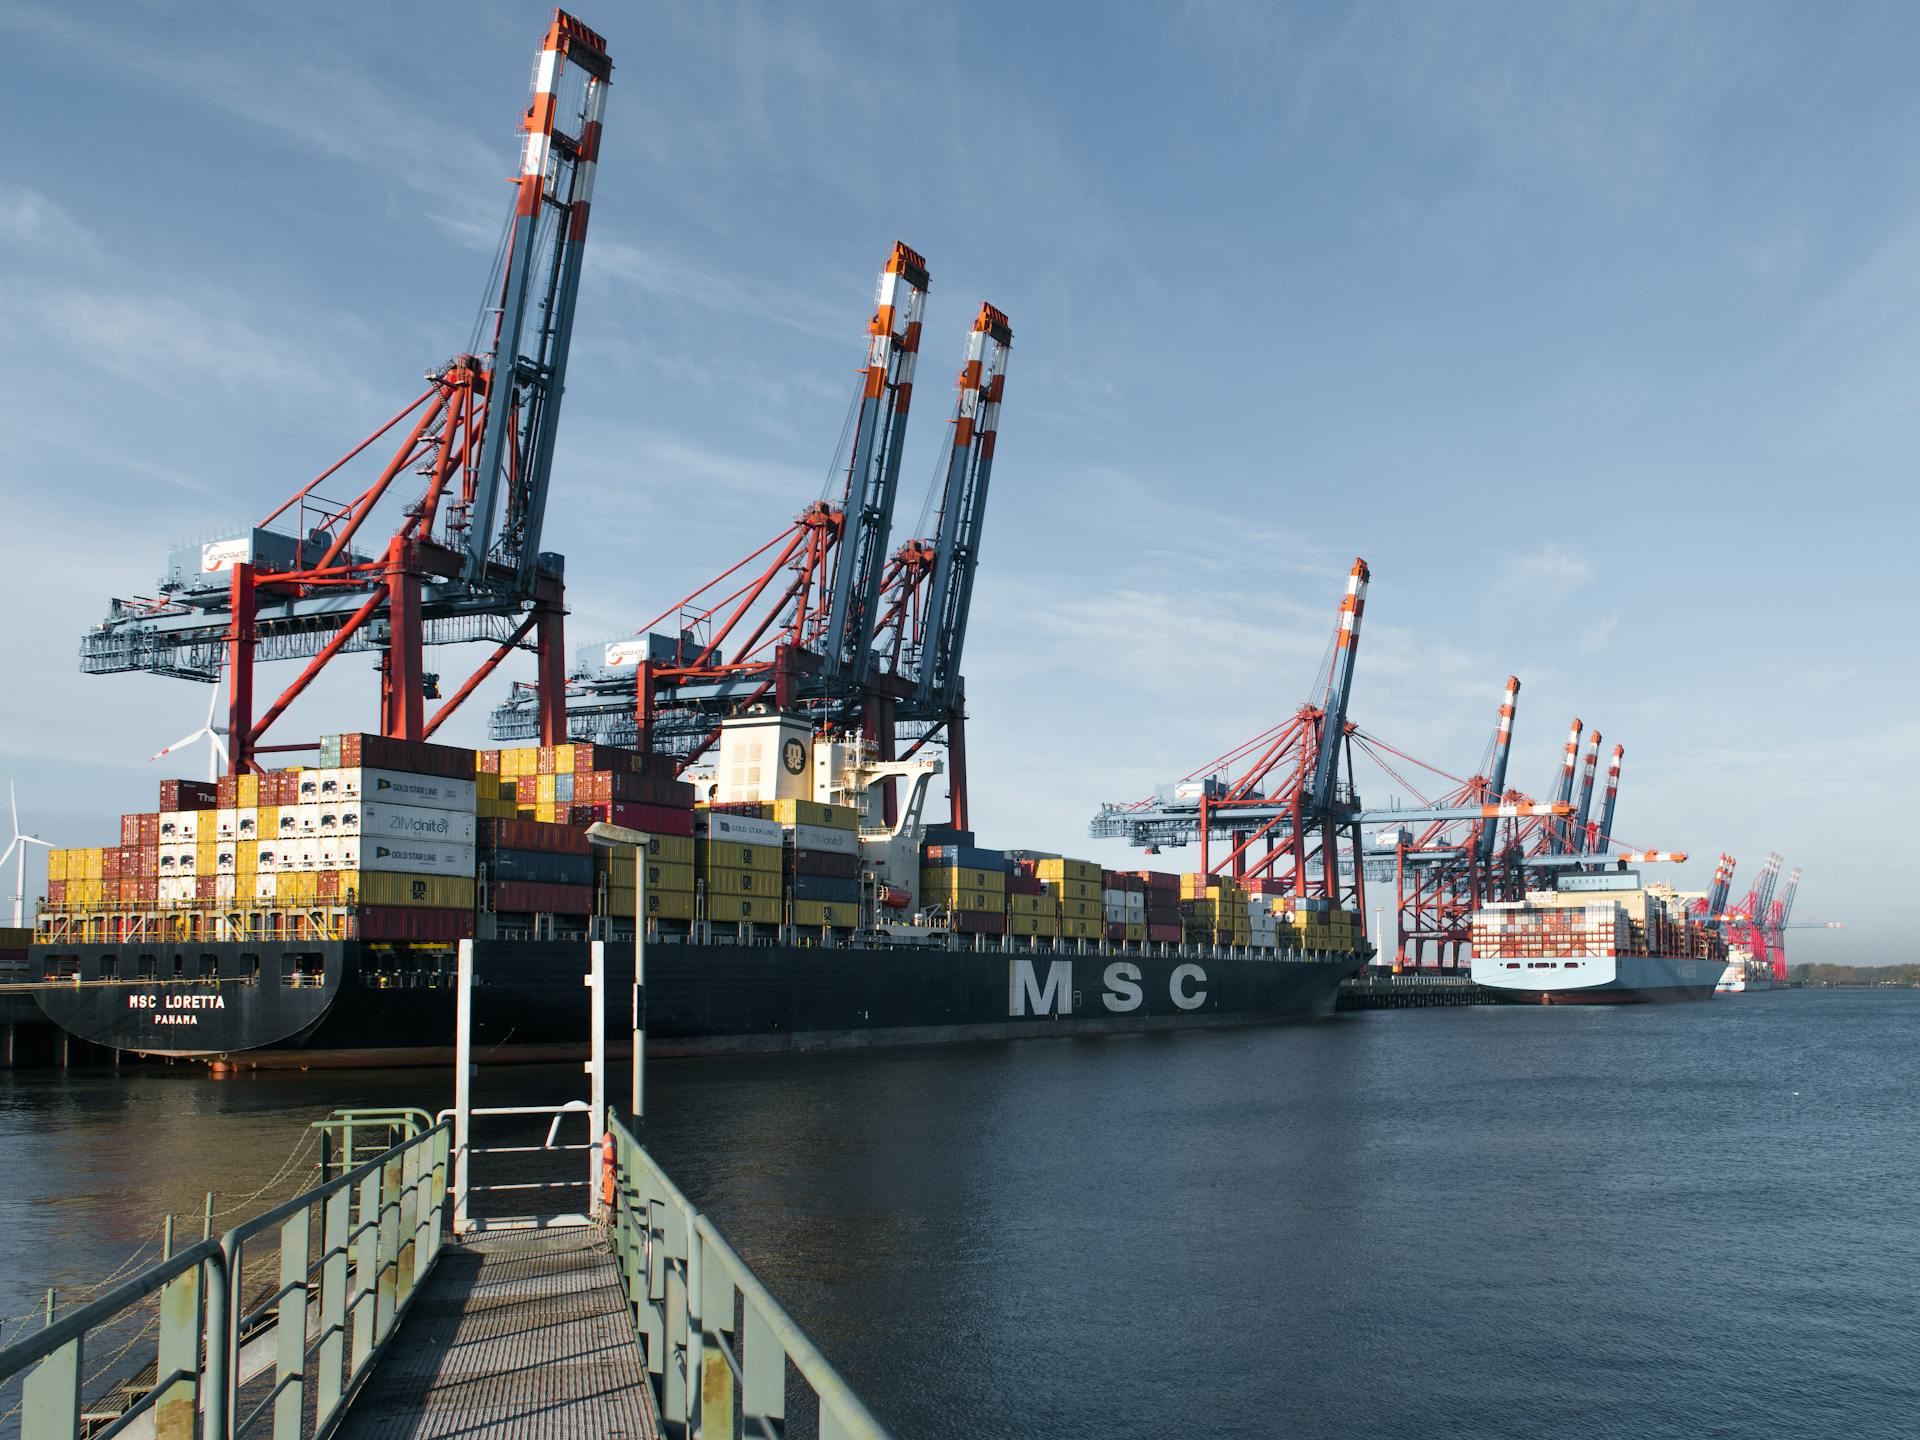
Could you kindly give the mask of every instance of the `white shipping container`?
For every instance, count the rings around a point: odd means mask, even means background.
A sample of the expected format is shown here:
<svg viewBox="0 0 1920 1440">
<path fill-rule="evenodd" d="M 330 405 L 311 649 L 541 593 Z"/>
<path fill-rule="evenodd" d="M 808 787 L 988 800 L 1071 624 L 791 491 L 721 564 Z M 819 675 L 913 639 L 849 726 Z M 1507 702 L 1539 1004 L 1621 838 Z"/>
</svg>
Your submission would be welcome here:
<svg viewBox="0 0 1920 1440">
<path fill-rule="evenodd" d="M 194 876 L 168 875 L 163 874 L 158 881 L 158 898 L 161 903 L 168 904 L 191 902 L 196 898 L 196 882 Z"/>
<path fill-rule="evenodd" d="M 166 843 L 159 846 L 159 874 L 163 877 L 184 875 L 191 876 L 196 873 L 197 843 Z"/>
<path fill-rule="evenodd" d="M 231 840 L 239 838 L 238 825 L 238 811 L 231 809 L 221 809 L 214 812 L 216 838 L 223 840 Z"/>
<path fill-rule="evenodd" d="M 744 845 L 779 846 L 783 843 L 784 833 L 781 826 L 775 821 L 729 813 L 706 812 L 705 832 L 709 839 Z M 696 828 L 701 826 L 699 812 L 696 812 Z"/>
<path fill-rule="evenodd" d="M 476 837 L 476 817 L 469 812 L 370 802 L 346 801 L 333 806 L 340 834 L 375 838 L 432 840 L 442 843 L 472 845 Z"/>
<path fill-rule="evenodd" d="M 338 842 L 341 858 L 336 868 L 427 875 L 473 876 L 476 868 L 475 850 L 472 844 L 452 844 L 429 839 L 409 839 L 369 836 L 357 838 L 344 837 Z"/>
<path fill-rule="evenodd" d="M 277 875 L 266 873 L 257 874 L 254 881 L 254 900 L 272 903 L 277 897 Z"/>
<path fill-rule="evenodd" d="M 215 873 L 230 876 L 237 871 L 237 842 L 220 842 L 216 848 L 216 862 Z"/>
<path fill-rule="evenodd" d="M 159 813 L 159 843 L 166 844 L 197 839 L 199 811 L 164 811 Z"/>
<path fill-rule="evenodd" d="M 222 901 L 233 901 L 236 897 L 236 877 L 230 873 L 217 876 L 215 880 L 215 899 Z"/>
<path fill-rule="evenodd" d="M 473 812 L 476 805 L 476 783 L 471 779 L 457 779 L 366 768 L 337 770 L 339 785 L 337 794 L 330 794 L 326 798 L 344 800 L 363 800 L 425 808 Z"/>
<path fill-rule="evenodd" d="M 859 851 L 859 837 L 856 831 L 809 825 L 795 825 L 792 830 L 795 848 L 803 851 L 857 855 Z"/>
<path fill-rule="evenodd" d="M 318 837 L 282 841 L 282 870 L 306 871 L 320 869 Z"/>
<path fill-rule="evenodd" d="M 1143 922 L 1146 911 L 1146 896 L 1143 892 L 1127 891 L 1124 903 L 1127 916 L 1130 921 Z"/>
<path fill-rule="evenodd" d="M 261 841 L 258 845 L 256 853 L 256 872 L 262 875 L 273 875 L 279 873 L 283 867 L 282 856 L 286 842 L 271 838 Z"/>
<path fill-rule="evenodd" d="M 259 838 L 257 807 L 241 807 L 235 811 L 237 838 L 247 840 Z"/>
</svg>

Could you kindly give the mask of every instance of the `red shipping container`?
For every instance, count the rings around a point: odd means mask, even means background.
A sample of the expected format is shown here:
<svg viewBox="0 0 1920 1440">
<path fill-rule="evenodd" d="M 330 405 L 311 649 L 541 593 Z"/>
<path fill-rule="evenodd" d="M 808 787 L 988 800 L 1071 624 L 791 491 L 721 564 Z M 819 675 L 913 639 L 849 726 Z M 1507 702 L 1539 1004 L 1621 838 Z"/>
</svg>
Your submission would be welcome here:
<svg viewBox="0 0 1920 1440">
<path fill-rule="evenodd" d="M 475 771 L 475 752 L 465 748 L 396 739 L 372 734 L 343 734 L 338 737 L 341 768 L 374 768 L 457 779 L 471 778 Z"/>
<path fill-rule="evenodd" d="M 58 908 L 64 905 L 65 901 L 66 881 L 49 880 L 46 887 L 47 901 L 50 907 Z"/>
<path fill-rule="evenodd" d="M 608 821 L 615 825 L 648 833 L 671 836 L 692 836 L 694 831 L 692 810 L 637 802 L 615 801 L 609 805 Z"/>
<path fill-rule="evenodd" d="M 218 777 L 216 784 L 216 800 L 219 808 L 235 808 L 238 802 L 237 777 L 232 775 Z"/>
<path fill-rule="evenodd" d="M 1126 927 L 1124 922 L 1104 922 L 1104 938 L 1108 941 L 1124 941 Z"/>
<path fill-rule="evenodd" d="M 195 884 L 196 900 L 209 901 L 216 899 L 217 876 L 197 876 Z"/>
<path fill-rule="evenodd" d="M 320 871 L 316 878 L 316 897 L 323 900 L 338 900 L 340 892 L 340 875 L 338 871 Z"/>
<path fill-rule="evenodd" d="M 120 832 L 120 843 L 124 846 L 137 846 L 140 842 L 140 814 L 126 814 L 121 817 Z"/>
<path fill-rule="evenodd" d="M 147 906 L 158 904 L 158 875 L 144 873 L 135 879 L 137 903 Z"/>
<path fill-rule="evenodd" d="M 1006 916 L 1000 912 L 954 911 L 952 928 L 959 933 L 972 934 L 1006 934 Z"/>
<path fill-rule="evenodd" d="M 473 937 L 474 917 L 472 912 L 462 909 L 393 906 L 389 907 L 363 907 L 354 913 L 355 929 L 360 939 L 377 940 L 455 941 Z"/>
<path fill-rule="evenodd" d="M 480 838 L 482 846 L 549 853 L 584 855 L 593 847 L 583 831 L 566 825 L 523 819 L 488 818 L 480 821 Z"/>
<path fill-rule="evenodd" d="M 555 747 L 550 745 L 537 746 L 536 757 L 536 774 L 554 774 L 556 758 Z"/>
<path fill-rule="evenodd" d="M 499 750 L 481 750 L 475 753 L 476 773 L 499 775 L 501 759 Z"/>
<path fill-rule="evenodd" d="M 138 844 L 144 848 L 157 846 L 159 842 L 159 821 L 158 812 L 139 815 L 140 827 Z"/>
<path fill-rule="evenodd" d="M 102 861 L 101 878 L 106 881 L 117 881 L 121 871 L 120 857 L 121 853 L 118 847 L 106 847 L 102 853 Z"/>
<path fill-rule="evenodd" d="M 500 881 L 493 885 L 492 902 L 495 912 L 514 913 L 546 913 L 570 915 L 585 915 L 591 912 L 592 890 L 590 886 L 524 881 Z"/>
<path fill-rule="evenodd" d="M 1037 876 L 1030 873 L 1014 873 L 1007 876 L 1006 887 L 1008 893 L 1033 896 L 1045 894 L 1044 883 Z"/>
<path fill-rule="evenodd" d="M 1157 924 L 1149 923 L 1147 927 L 1147 937 L 1150 942 L 1159 943 L 1176 943 L 1182 940 L 1182 927 L 1179 923 L 1165 924 Z"/>
</svg>

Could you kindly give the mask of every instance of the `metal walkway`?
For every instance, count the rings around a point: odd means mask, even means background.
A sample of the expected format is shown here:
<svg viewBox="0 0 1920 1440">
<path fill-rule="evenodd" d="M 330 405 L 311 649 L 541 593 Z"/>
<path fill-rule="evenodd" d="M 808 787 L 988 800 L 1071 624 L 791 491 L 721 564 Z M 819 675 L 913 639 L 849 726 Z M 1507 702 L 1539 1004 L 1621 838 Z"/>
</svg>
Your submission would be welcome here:
<svg viewBox="0 0 1920 1440">
<path fill-rule="evenodd" d="M 629 1317 L 620 1269 L 595 1229 L 574 1228 L 548 1231 L 513 1231 L 448 1245 L 394 1341 L 349 1409 L 340 1434 L 344 1440 L 430 1440 L 497 1435 L 592 1440 L 650 1440 L 661 1435 L 642 1357 Z"/>
</svg>

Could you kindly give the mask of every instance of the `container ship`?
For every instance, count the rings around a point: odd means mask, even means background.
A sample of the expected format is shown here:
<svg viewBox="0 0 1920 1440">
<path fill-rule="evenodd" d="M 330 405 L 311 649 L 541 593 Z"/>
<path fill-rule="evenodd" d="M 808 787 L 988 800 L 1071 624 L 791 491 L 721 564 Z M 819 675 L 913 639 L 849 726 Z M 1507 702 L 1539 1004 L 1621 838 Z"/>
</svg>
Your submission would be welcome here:
<svg viewBox="0 0 1920 1440">
<path fill-rule="evenodd" d="M 75 1036 L 116 1050 L 242 1066 L 438 1063 L 451 1054 L 458 944 L 474 944 L 476 1040 L 497 1059 L 543 1060 L 577 1053 L 585 1033 L 583 989 L 591 940 L 605 940 L 613 994 L 631 981 L 635 919 L 645 926 L 649 1049 L 667 1055 L 1013 1038 L 1311 1019 L 1330 1014 L 1337 985 L 1369 957 L 1358 915 L 1314 900 L 1252 896 L 1222 877 L 1115 871 L 1062 855 L 981 848 L 972 834 L 920 820 L 937 760 L 883 761 L 862 738 L 818 735 L 803 718 L 769 713 L 726 721 L 713 774 L 698 785 L 675 777 L 671 759 L 587 743 L 476 751 L 366 734 L 325 737 L 315 766 L 161 784 L 157 810 L 121 816 L 118 846 L 55 850 L 28 960 L 46 1017 Z M 644 844 L 599 844 L 594 825 L 641 833 Z M 887 785 L 905 790 L 885 823 Z"/>
<path fill-rule="evenodd" d="M 1562 875 L 1553 890 L 1529 892 L 1523 901 L 1488 904 L 1472 915 L 1472 977 L 1478 984 L 1541 1004 L 1591 1004 L 1710 998 L 1728 967 L 1727 945 L 1717 928 L 1687 918 L 1683 908 L 1663 898 L 1664 887 L 1643 885 L 1637 870 L 1615 870 Z"/>
</svg>

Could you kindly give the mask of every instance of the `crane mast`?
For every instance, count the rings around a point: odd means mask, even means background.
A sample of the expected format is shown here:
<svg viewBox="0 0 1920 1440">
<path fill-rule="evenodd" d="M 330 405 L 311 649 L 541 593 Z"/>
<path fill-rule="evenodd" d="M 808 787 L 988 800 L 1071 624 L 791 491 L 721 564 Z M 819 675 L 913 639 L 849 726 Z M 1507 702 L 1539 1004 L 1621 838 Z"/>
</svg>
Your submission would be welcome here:
<svg viewBox="0 0 1920 1440">
<path fill-rule="evenodd" d="M 1343 743 L 1360 628 L 1370 574 L 1365 559 L 1356 559 L 1349 575 L 1346 594 L 1342 602 L 1325 695 L 1319 743 L 1304 808 L 1318 814 L 1330 808 Z"/>
<path fill-rule="evenodd" d="M 1511 749 L 1512 733 L 1521 683 L 1517 676 L 1509 676 L 1499 713 L 1488 784 L 1488 799 L 1496 803 L 1503 799 Z M 1475 846 L 1476 864 L 1483 873 L 1492 862 L 1497 842 L 1498 821 L 1481 824 Z"/>
<path fill-rule="evenodd" d="M 897 489 L 902 443 L 912 396 L 914 370 L 929 279 L 923 258 L 897 242 L 878 282 L 876 314 L 870 324 L 870 344 L 847 479 L 840 541 L 827 626 L 826 675 L 831 680 L 843 679 L 855 686 L 865 683 L 870 667 L 884 562 Z"/>
<path fill-rule="evenodd" d="M 960 702 L 961 660 L 976 570 L 1012 334 L 1005 314 L 984 302 L 969 337 L 966 361 L 960 374 L 923 636 L 919 651 L 915 703 L 952 710 Z"/>
<path fill-rule="evenodd" d="M 1588 748 L 1585 756 L 1578 803 L 1570 826 L 1568 852 L 1581 853 L 1587 849 L 1586 828 L 1594 793 L 1599 749 L 1603 737 L 1597 729 L 1590 732 Z"/>
<path fill-rule="evenodd" d="M 1616 744 L 1610 758 L 1601 815 L 1596 829 L 1588 832 L 1586 851 L 1603 855 L 1610 849 L 1624 752 L 1624 745 Z"/>
</svg>

